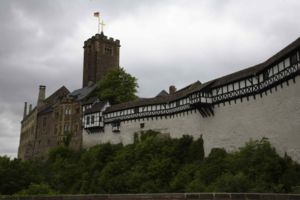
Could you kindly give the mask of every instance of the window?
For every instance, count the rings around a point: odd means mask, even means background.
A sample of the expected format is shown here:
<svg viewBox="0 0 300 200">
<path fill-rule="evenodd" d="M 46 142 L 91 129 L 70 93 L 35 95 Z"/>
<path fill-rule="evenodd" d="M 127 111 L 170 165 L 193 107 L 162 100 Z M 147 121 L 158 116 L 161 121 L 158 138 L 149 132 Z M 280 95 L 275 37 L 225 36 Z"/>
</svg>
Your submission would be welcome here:
<svg viewBox="0 0 300 200">
<path fill-rule="evenodd" d="M 68 108 L 68 106 L 65 110 L 65 115 L 71 115 L 71 108 Z"/>
<path fill-rule="evenodd" d="M 87 116 L 86 120 L 87 118 L 86 123 L 88 126 L 90 123 L 90 116 Z"/>
<path fill-rule="evenodd" d="M 69 130 L 69 126 L 70 125 L 66 124 L 64 126 L 64 132 L 68 132 Z"/>
<path fill-rule="evenodd" d="M 91 116 L 91 124 L 94 124 L 94 116 Z"/>
<path fill-rule="evenodd" d="M 105 47 L 104 49 L 104 53 L 105 55 L 109 55 L 112 56 L 113 55 L 113 51 L 111 47 Z"/>
<path fill-rule="evenodd" d="M 112 125 L 112 131 L 115 132 L 120 132 L 120 123 L 118 120 L 117 122 L 113 122 Z"/>
<path fill-rule="evenodd" d="M 145 123 L 140 123 L 140 128 L 144 128 L 145 127 Z"/>
</svg>

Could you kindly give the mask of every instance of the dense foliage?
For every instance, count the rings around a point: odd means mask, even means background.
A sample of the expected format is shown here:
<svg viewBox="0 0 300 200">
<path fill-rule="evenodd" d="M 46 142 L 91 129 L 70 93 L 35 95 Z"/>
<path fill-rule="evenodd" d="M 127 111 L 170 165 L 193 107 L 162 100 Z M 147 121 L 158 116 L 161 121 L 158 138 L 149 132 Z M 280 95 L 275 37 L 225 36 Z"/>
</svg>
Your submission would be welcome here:
<svg viewBox="0 0 300 200">
<path fill-rule="evenodd" d="M 106 100 L 110 102 L 112 104 L 116 104 L 134 100 L 138 98 L 136 95 L 138 86 L 137 82 L 137 78 L 126 72 L 124 68 L 117 68 L 109 71 L 97 84 L 97 88 L 95 93 L 94 94 L 100 98 L 100 99 L 105 101 Z"/>
<path fill-rule="evenodd" d="M 281 158 L 266 139 L 258 141 L 250 141 L 236 152 L 229 153 L 222 149 L 213 149 L 205 159 L 202 138 L 195 140 L 190 136 L 184 136 L 178 139 L 171 139 L 150 130 L 139 137 L 136 135 L 134 144 L 125 146 L 121 145 L 104 144 L 79 152 L 72 152 L 66 147 L 59 147 L 52 150 L 46 161 L 33 160 L 24 162 L 17 159 L 11 160 L 6 157 L 0 157 L 0 194 L 51 194 L 66 193 L 70 194 L 87 193 L 136 193 L 159 192 L 277 192 L 293 192 L 293 186 L 300 185 L 300 166 L 291 160 L 287 155 Z"/>
</svg>

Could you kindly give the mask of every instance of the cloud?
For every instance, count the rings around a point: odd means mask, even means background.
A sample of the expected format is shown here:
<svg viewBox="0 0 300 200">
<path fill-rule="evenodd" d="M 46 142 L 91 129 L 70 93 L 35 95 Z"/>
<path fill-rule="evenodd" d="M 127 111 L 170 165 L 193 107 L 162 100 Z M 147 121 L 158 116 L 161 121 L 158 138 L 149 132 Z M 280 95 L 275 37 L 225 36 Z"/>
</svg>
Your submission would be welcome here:
<svg viewBox="0 0 300 200">
<path fill-rule="evenodd" d="M 79 88 L 82 82 L 83 42 L 97 32 L 97 21 L 91 14 L 96 11 L 100 11 L 101 15 L 106 23 L 105 34 L 121 40 L 121 66 L 137 77 L 140 85 L 139 96 L 153 96 L 163 89 L 168 89 L 169 85 L 175 85 L 178 89 L 197 80 L 204 82 L 253 65 L 265 60 L 294 40 L 299 36 L 300 29 L 298 25 L 300 1 L 294 0 L 239 1 L 233 0 L 191 0 L 187 1 L 175 0 L 121 0 L 117 1 L 105 0 L 47 0 L 43 1 L 35 0 L 1 0 L 0 5 L 0 42 L 1 46 L 0 51 L 0 108 L 0 154 L 16 155 L 19 141 L 20 121 L 22 117 L 23 102 L 36 103 L 38 88 L 39 84 L 47 85 L 47 94 L 49 95 L 64 84 L 71 90 Z"/>
</svg>

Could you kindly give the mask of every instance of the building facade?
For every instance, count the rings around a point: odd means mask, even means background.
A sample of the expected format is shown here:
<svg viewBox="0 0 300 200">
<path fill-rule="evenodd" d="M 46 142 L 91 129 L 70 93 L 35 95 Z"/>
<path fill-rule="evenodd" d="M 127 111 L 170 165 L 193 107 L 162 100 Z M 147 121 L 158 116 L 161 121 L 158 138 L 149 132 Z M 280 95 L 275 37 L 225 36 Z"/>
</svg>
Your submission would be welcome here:
<svg viewBox="0 0 300 200">
<path fill-rule="evenodd" d="M 176 91 L 174 87 L 170 87 L 170 93 L 162 92 L 157 97 L 139 100 L 111 106 L 103 110 L 103 107 L 96 109 L 92 107 L 84 115 L 85 119 L 99 116 L 103 122 L 103 127 L 89 120 L 85 120 L 83 134 L 83 147 L 87 148 L 97 144 L 109 142 L 128 144 L 133 143 L 135 133 L 139 133 L 148 130 L 155 130 L 174 138 L 180 137 L 187 134 L 197 138 L 203 136 L 206 155 L 213 148 L 219 147 L 229 150 L 235 150 L 251 139 L 269 138 L 272 145 L 282 154 L 286 153 L 299 162 L 300 158 L 300 76 L 300 66 L 299 61 L 300 39 L 298 39 L 264 62 L 255 66 L 237 72 L 205 83 L 196 82 L 180 90 Z"/>
<path fill-rule="evenodd" d="M 109 38 L 102 33 L 95 35 L 86 41 L 84 43 L 83 87 L 72 92 L 63 86 L 46 98 L 46 86 L 40 86 L 36 105 L 32 110 L 32 105 L 28 106 L 25 102 L 24 111 L 24 115 L 21 123 L 20 140 L 18 152 L 18 157 L 25 160 L 35 157 L 46 157 L 50 149 L 60 145 L 65 145 L 75 150 L 79 150 L 82 145 L 82 118 L 84 105 L 89 101 L 88 96 L 95 90 L 97 82 L 111 69 L 119 67 L 119 53 L 120 41 Z"/>
<path fill-rule="evenodd" d="M 174 86 L 169 87 L 169 92 L 162 91 L 154 98 L 143 98 L 133 101 L 115 105 L 111 105 L 96 98 L 90 98 L 90 94 L 96 89 L 95 83 L 100 80 L 109 70 L 119 67 L 119 52 L 120 44 L 119 40 L 109 39 L 102 34 L 97 34 L 85 42 L 84 47 L 83 82 L 83 87 L 70 93 L 65 87 L 60 88 L 49 97 L 45 98 L 46 87 L 41 86 L 36 107 L 29 106 L 29 113 L 27 113 L 27 103 L 24 110 L 24 117 L 21 123 L 20 143 L 18 156 L 23 159 L 28 159 L 35 156 L 45 156 L 52 147 L 68 144 L 72 149 L 88 148 L 97 144 L 110 142 L 128 144 L 133 143 L 135 133 L 140 133 L 147 130 L 155 130 L 175 139 L 184 135 L 191 135 L 195 138 L 203 136 L 206 155 L 213 148 L 224 148 L 228 150 L 235 150 L 251 139 L 269 138 L 270 142 L 282 154 L 286 153 L 300 163 L 300 61 L 299 57 L 300 45 L 300 38 L 264 62 L 249 68 L 203 83 L 197 81 L 177 91 Z"/>
</svg>

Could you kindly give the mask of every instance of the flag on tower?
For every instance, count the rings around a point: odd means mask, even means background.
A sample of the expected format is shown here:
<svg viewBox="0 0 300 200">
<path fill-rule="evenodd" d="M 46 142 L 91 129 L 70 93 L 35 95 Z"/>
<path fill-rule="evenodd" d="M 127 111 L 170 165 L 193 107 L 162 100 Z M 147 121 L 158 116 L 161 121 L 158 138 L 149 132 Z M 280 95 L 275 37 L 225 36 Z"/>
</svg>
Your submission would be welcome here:
<svg viewBox="0 0 300 200">
<path fill-rule="evenodd" d="M 94 17 L 99 17 L 100 15 L 100 13 L 98 12 L 94 12 Z"/>
</svg>

